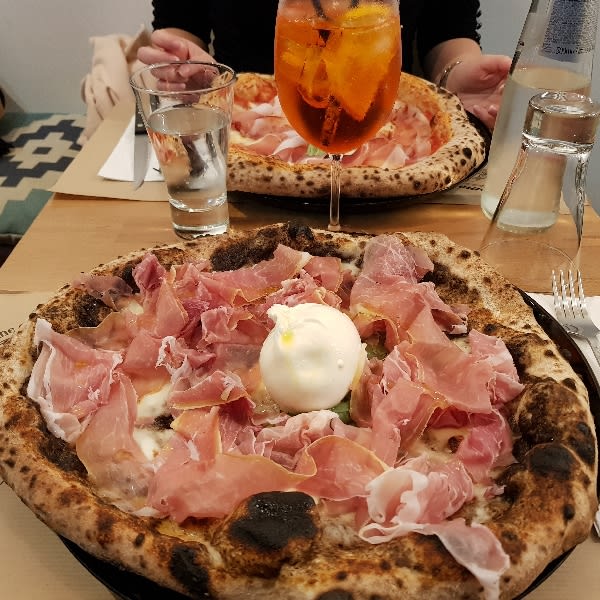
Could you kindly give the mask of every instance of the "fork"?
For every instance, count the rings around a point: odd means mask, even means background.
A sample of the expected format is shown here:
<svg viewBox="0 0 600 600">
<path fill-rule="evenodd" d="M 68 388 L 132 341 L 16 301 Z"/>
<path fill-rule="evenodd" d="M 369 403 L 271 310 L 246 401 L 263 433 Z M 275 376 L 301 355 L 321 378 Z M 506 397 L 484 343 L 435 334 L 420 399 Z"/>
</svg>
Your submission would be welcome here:
<svg viewBox="0 0 600 600">
<path fill-rule="evenodd" d="M 580 271 L 576 271 L 576 277 L 570 269 L 567 279 L 561 269 L 557 278 L 555 271 L 552 272 L 552 285 L 556 318 L 570 335 L 586 340 L 600 365 L 600 347 L 598 341 L 600 330 L 592 320 L 589 314 Z M 600 507 L 594 518 L 594 527 L 600 537 Z"/>
<path fill-rule="evenodd" d="M 589 314 L 580 271 L 577 271 L 575 276 L 570 269 L 566 278 L 561 269 L 557 277 L 556 271 L 552 271 L 552 285 L 554 300 L 554 308 L 557 319 L 568 333 L 573 336 L 587 341 L 595 357 L 600 365 L 600 344 L 598 338 L 600 330 L 592 320 Z"/>
</svg>

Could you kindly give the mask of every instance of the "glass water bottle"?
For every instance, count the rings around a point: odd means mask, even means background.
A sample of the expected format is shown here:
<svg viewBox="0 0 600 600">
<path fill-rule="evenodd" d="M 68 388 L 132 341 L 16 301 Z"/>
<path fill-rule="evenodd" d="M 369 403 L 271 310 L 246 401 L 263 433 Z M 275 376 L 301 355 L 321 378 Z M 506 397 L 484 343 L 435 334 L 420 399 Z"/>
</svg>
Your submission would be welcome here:
<svg viewBox="0 0 600 600">
<path fill-rule="evenodd" d="M 588 162 L 593 146 L 600 115 L 600 104 L 583 95 L 566 92 L 546 92 L 534 96 L 530 99 L 522 131 L 521 144 L 514 167 L 510 173 L 480 250 L 481 257 L 514 284 L 527 291 L 549 291 L 552 270 L 577 268 L 583 228 L 584 207 L 586 200 L 585 182 Z"/>
<path fill-rule="evenodd" d="M 521 142 L 521 133 L 529 99 L 535 94 L 545 91 L 565 91 L 589 95 L 590 91 L 600 0 L 533 0 L 516 49 L 508 78 L 506 82 L 488 156 L 486 181 L 481 198 L 482 211 L 489 219 L 493 215 L 518 153 Z"/>
</svg>

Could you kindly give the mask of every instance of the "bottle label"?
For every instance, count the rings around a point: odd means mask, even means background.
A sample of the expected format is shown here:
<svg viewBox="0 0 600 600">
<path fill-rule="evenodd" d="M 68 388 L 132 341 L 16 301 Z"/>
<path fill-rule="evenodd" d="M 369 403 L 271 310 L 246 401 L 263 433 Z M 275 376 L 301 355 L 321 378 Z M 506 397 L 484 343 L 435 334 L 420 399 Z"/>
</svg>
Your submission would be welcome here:
<svg viewBox="0 0 600 600">
<path fill-rule="evenodd" d="M 595 46 L 598 17 L 598 2 L 589 0 L 555 0 L 552 7 L 543 42 L 540 51 L 542 55 L 556 60 L 574 62 L 578 61 L 582 55 L 593 53 Z"/>
</svg>

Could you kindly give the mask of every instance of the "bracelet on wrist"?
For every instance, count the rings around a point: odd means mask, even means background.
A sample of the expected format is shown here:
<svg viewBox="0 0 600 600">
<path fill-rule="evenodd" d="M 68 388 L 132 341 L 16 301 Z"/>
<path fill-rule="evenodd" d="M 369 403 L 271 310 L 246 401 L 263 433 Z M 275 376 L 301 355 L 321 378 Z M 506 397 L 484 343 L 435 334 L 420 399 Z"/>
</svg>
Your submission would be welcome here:
<svg viewBox="0 0 600 600">
<path fill-rule="evenodd" d="M 455 67 L 462 63 L 462 60 L 455 60 L 455 61 L 446 66 L 441 74 L 437 86 L 446 88 L 448 79 L 451 73 Z"/>
</svg>

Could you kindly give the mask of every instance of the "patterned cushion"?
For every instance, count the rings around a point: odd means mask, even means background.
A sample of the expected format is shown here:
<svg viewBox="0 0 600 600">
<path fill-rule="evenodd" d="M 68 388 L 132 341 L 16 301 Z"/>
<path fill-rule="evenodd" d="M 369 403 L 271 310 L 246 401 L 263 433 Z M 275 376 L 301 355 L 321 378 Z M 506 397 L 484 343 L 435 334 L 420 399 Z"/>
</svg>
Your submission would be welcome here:
<svg viewBox="0 0 600 600">
<path fill-rule="evenodd" d="M 48 114 L 6 113 L 0 121 L 0 138 L 12 146 L 7 154 L 0 157 L 0 242 L 14 242 L 23 235 L 52 194 L 49 190 L 80 149 L 77 142 L 85 123 L 85 115 Z"/>
</svg>

